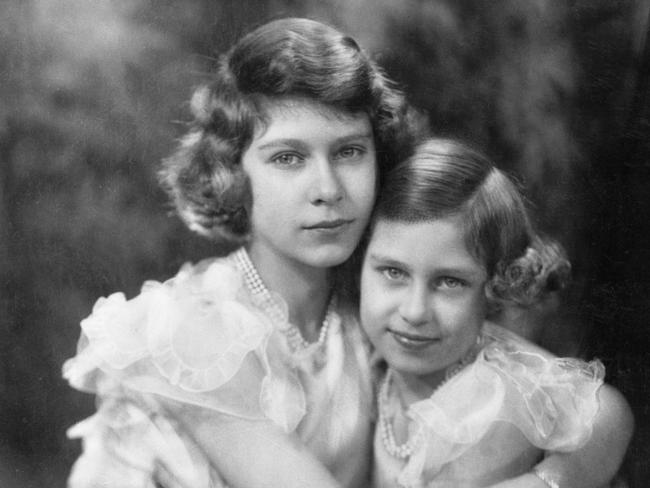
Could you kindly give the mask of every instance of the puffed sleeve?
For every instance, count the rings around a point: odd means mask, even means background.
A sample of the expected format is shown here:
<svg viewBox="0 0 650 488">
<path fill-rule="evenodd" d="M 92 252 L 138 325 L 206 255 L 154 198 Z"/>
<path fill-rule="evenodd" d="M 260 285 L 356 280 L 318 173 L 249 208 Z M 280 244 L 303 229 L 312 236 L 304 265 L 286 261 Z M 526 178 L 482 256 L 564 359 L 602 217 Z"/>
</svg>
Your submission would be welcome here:
<svg viewBox="0 0 650 488">
<path fill-rule="evenodd" d="M 241 273 L 229 260 L 223 259 L 203 262 L 195 266 L 185 265 L 175 277 L 163 283 L 146 282 L 139 295 L 129 300 L 120 292 L 98 300 L 91 315 L 81 322 L 82 331 L 77 355 L 64 364 L 63 375 L 73 387 L 105 396 L 144 393 L 248 419 L 269 419 L 288 432 L 294 430 L 305 412 L 304 392 L 295 372 L 284 358 L 281 345 L 268 318 L 251 303 L 243 290 Z"/>
<path fill-rule="evenodd" d="M 586 362 L 578 359 L 550 357 L 535 352 L 501 347 L 492 347 L 485 350 L 485 361 L 497 374 L 506 399 L 499 411 L 500 420 L 511 422 L 519 428 L 532 444 L 544 450 L 569 452 L 577 449 L 585 444 L 591 436 L 595 418 L 599 408 L 598 391 L 603 384 L 605 372 L 603 364 L 597 360 Z"/>
<path fill-rule="evenodd" d="M 583 446 L 591 436 L 596 415 L 599 409 L 598 392 L 603 383 L 604 367 L 600 361 L 585 362 L 577 359 L 554 357 L 534 347 L 527 347 L 526 342 L 522 340 L 515 342 L 494 342 L 485 347 L 474 362 L 444 385 L 428 399 L 413 404 L 407 414 L 424 432 L 422 445 L 410 458 L 400 475 L 400 481 L 407 485 L 417 483 L 424 471 L 436 473 L 446 464 L 458 458 L 479 442 L 499 421 L 513 424 L 534 446 L 546 451 L 570 452 Z"/>
</svg>

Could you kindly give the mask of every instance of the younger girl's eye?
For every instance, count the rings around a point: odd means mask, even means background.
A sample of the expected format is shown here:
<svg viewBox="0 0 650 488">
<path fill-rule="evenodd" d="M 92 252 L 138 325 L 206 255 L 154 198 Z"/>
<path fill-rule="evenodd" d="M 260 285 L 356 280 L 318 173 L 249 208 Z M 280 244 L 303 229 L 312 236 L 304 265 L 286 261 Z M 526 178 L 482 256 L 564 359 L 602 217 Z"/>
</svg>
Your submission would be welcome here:
<svg viewBox="0 0 650 488">
<path fill-rule="evenodd" d="M 280 153 L 272 158 L 271 161 L 279 165 L 284 166 L 293 166 L 301 162 L 302 158 L 298 154 L 292 153 Z"/>
<path fill-rule="evenodd" d="M 466 285 L 465 281 L 460 279 L 448 276 L 439 278 L 439 286 L 446 288 L 453 289 L 460 288 Z"/>
</svg>

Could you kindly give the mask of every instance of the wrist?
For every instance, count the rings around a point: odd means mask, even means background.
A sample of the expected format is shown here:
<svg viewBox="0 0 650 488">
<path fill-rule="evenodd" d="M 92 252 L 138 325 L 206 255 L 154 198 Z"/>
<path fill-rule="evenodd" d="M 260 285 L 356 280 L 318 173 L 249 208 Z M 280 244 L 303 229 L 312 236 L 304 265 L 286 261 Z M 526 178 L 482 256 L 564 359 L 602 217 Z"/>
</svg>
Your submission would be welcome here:
<svg viewBox="0 0 650 488">
<path fill-rule="evenodd" d="M 557 475 L 555 475 L 552 471 L 543 469 L 543 468 L 534 467 L 532 470 L 532 474 L 542 481 L 548 488 L 560 488 L 559 480 Z"/>
</svg>

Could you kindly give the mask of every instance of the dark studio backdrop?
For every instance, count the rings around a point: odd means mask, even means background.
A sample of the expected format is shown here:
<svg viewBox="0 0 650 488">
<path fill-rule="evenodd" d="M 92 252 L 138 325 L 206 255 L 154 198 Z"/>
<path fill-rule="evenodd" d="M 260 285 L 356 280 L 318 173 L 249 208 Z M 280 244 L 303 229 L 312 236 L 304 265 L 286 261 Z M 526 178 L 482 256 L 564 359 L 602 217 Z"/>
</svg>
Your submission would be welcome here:
<svg viewBox="0 0 650 488">
<path fill-rule="evenodd" d="M 297 14 L 328 22 L 355 36 L 403 86 L 413 102 L 428 113 L 437 134 L 462 136 L 481 146 L 521 183 L 529 195 L 540 228 L 561 240 L 573 261 L 575 280 L 558 311 L 533 332 L 553 352 L 601 358 L 607 367 L 608 378 L 631 402 L 638 424 L 622 471 L 631 488 L 644 488 L 650 481 L 650 191 L 650 46 L 647 37 L 650 0 L 551 0 L 303 0 L 1 0 L 0 9 L 0 487 L 62 487 L 81 446 L 65 438 L 65 429 L 94 410 L 92 397 L 69 389 L 59 376 L 63 361 L 74 354 L 80 320 L 88 315 L 96 298 L 121 289 L 133 297 L 144 279 L 163 279 L 175 273 L 182 262 L 212 255 L 219 249 L 190 234 L 172 215 L 154 176 L 160 160 L 170 152 L 188 120 L 187 102 L 193 87 L 206 78 L 216 55 L 248 29 L 275 17 Z"/>
</svg>

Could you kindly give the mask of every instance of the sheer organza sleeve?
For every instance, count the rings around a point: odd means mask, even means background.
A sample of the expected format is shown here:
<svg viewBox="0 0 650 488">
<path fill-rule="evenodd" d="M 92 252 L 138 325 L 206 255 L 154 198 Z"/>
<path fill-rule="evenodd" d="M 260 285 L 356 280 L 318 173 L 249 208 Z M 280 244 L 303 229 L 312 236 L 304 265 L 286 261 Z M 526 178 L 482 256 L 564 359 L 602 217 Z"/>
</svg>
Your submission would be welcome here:
<svg viewBox="0 0 650 488">
<path fill-rule="evenodd" d="M 586 362 L 572 358 L 548 357 L 538 353 L 500 347 L 490 347 L 484 353 L 486 362 L 500 378 L 505 401 L 498 414 L 499 420 L 511 422 L 516 425 L 533 445 L 548 451 L 572 451 L 584 445 L 591 437 L 594 421 L 599 408 L 597 392 L 603 383 L 605 371 L 601 362 L 597 360 Z"/>
<path fill-rule="evenodd" d="M 412 405 L 407 414 L 425 431 L 423 445 L 409 460 L 401 475 L 401 480 L 408 484 L 419 480 L 424 470 L 435 473 L 444 465 L 458 458 L 479 442 L 499 422 L 507 422 L 513 425 L 535 446 L 546 451 L 570 452 L 583 446 L 591 436 L 595 418 L 599 408 L 598 391 L 603 383 L 604 368 L 600 361 L 585 362 L 575 359 L 553 357 L 534 348 L 527 348 L 524 342 L 516 343 L 494 342 L 483 349 L 476 361 L 444 385 L 430 398 Z"/>
<path fill-rule="evenodd" d="M 293 431 L 305 412 L 304 392 L 295 372 L 285 359 L 280 341 L 273 334 L 273 324 L 248 299 L 242 287 L 242 278 L 239 271 L 230 261 L 223 259 L 203 262 L 195 266 L 185 265 L 175 277 L 163 283 L 147 281 L 138 296 L 129 300 L 120 292 L 98 300 L 91 315 L 81 322 L 82 331 L 77 355 L 64 364 L 63 375 L 73 387 L 106 396 L 143 393 L 248 419 L 269 419 L 286 431 Z"/>
</svg>

